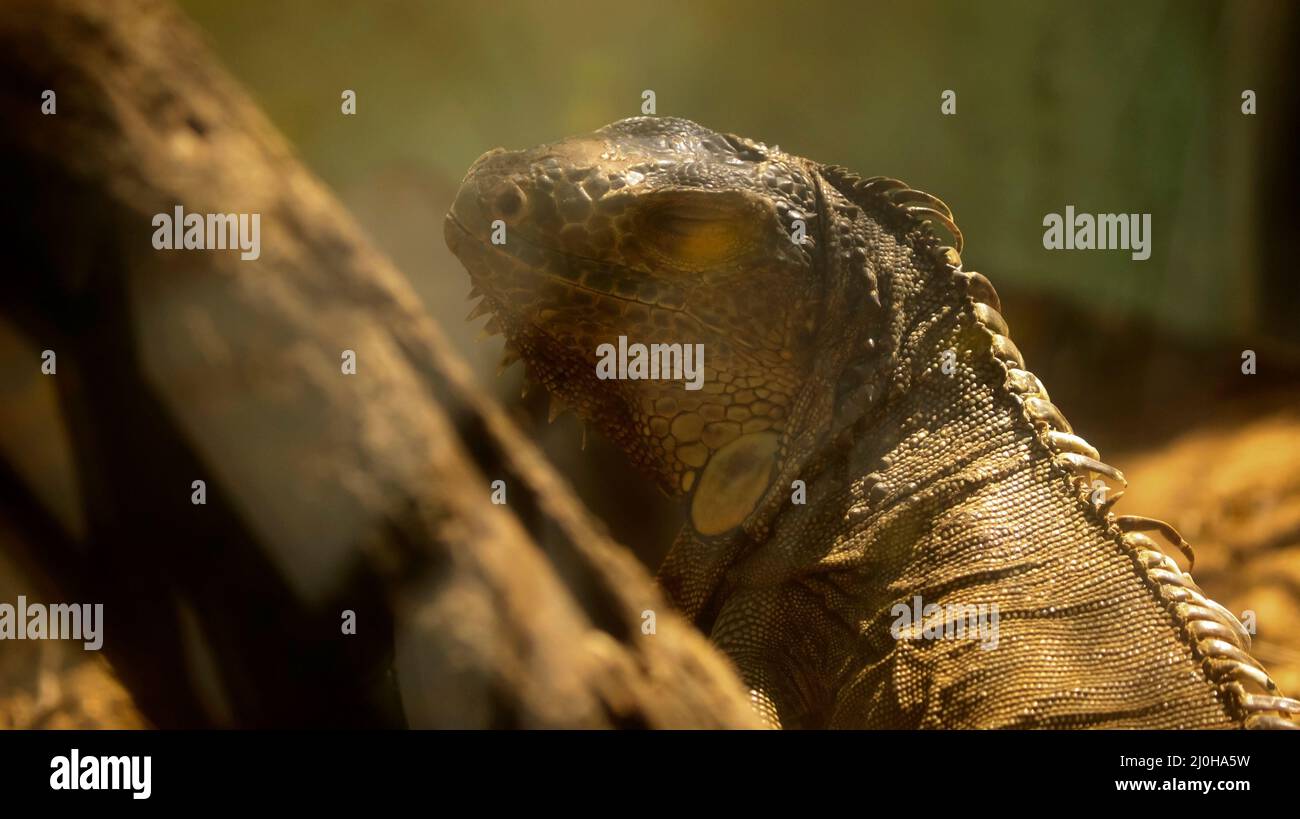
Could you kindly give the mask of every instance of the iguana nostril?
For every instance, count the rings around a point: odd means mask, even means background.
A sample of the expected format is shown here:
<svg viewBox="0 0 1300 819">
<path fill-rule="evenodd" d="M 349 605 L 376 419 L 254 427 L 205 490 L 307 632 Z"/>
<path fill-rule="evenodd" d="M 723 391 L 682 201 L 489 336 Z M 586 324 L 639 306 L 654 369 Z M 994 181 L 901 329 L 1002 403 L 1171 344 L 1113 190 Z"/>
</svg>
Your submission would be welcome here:
<svg viewBox="0 0 1300 819">
<path fill-rule="evenodd" d="M 493 207 L 497 214 L 506 218 L 511 218 L 521 214 L 526 204 L 526 196 L 518 185 L 508 181 L 495 194 L 493 200 Z"/>
</svg>

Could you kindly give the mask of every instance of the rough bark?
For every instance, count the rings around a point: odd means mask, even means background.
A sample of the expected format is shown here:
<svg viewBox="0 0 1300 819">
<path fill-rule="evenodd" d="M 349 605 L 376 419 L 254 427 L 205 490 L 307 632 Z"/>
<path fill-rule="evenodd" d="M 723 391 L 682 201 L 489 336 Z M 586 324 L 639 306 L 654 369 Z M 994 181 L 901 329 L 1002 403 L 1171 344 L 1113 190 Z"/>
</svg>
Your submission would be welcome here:
<svg viewBox="0 0 1300 819">
<path fill-rule="evenodd" d="M 0 14 L 0 89 L 7 118 L 0 139 L 9 170 L 3 215 L 7 261 L 0 285 L 0 316 L 16 325 L 35 350 L 57 351 L 57 391 L 80 485 L 85 535 L 51 524 L 15 469 L 0 470 L 0 504 L 26 531 L 27 555 L 71 600 L 105 602 L 105 649 L 142 709 L 156 725 L 393 725 L 472 726 L 753 726 L 741 687 L 724 659 L 666 606 L 645 570 L 607 536 L 532 445 L 476 386 L 408 286 L 206 50 L 192 26 L 167 4 L 148 0 L 11 0 Z M 242 262 L 237 251 L 154 250 L 152 218 L 178 205 L 193 213 L 261 213 L 261 257 Z M 358 635 L 341 635 L 342 610 L 357 612 Z M 40 113 L 44 89 L 57 91 L 57 115 Z M 490 502 L 490 481 L 506 483 L 507 505 Z M 193 480 L 206 480 L 207 504 L 191 503 Z M 341 372 L 343 350 L 356 353 L 356 375 Z M 656 634 L 641 631 L 645 611 L 656 612 Z"/>
</svg>

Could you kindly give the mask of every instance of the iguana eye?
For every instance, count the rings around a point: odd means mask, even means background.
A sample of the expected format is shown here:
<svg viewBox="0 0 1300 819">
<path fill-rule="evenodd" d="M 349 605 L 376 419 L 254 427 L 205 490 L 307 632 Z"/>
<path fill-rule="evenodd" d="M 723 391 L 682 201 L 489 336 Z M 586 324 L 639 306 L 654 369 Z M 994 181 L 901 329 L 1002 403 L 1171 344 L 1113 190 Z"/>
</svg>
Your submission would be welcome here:
<svg viewBox="0 0 1300 819">
<path fill-rule="evenodd" d="M 752 249 L 758 241 L 761 230 L 761 212 L 751 199 L 737 192 L 671 191 L 655 195 L 643 204 L 635 216 L 638 237 L 646 245 L 670 263 L 689 269 L 707 268 L 740 257 Z"/>
</svg>

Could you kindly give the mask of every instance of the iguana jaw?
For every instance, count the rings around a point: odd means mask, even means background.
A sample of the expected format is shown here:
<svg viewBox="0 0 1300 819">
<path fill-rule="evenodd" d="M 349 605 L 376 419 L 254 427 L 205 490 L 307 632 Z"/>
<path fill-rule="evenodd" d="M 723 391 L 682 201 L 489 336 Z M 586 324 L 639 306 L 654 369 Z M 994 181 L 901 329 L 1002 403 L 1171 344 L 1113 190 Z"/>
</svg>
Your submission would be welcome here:
<svg viewBox="0 0 1300 819">
<path fill-rule="evenodd" d="M 589 135 L 519 152 L 491 151 L 471 166 L 444 225 L 447 243 L 465 265 L 484 301 L 474 314 L 494 313 L 488 328 L 505 332 L 508 358 L 523 357 L 533 378 L 613 441 L 671 495 L 684 496 L 696 490 L 715 455 L 730 447 L 730 457 L 716 467 L 730 476 L 745 463 L 770 474 L 753 456 L 775 449 L 766 442 L 783 431 L 791 403 L 808 371 L 819 296 L 813 241 L 801 246 L 790 241 L 791 222 L 801 216 L 813 225 L 812 184 L 800 161 L 764 152 L 681 120 L 641 119 L 620 122 Z M 622 337 L 630 344 L 703 345 L 703 384 L 688 391 L 683 380 L 602 380 L 597 377 L 598 348 Z M 735 514 L 703 522 L 707 529 L 728 522 Z"/>
</svg>

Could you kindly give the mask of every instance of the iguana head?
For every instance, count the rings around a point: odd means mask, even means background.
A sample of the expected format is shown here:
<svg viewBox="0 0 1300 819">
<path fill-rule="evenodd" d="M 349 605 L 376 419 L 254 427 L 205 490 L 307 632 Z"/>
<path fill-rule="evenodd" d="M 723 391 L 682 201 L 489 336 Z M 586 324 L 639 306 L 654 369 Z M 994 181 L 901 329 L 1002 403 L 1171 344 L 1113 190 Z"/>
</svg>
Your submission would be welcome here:
<svg viewBox="0 0 1300 819">
<path fill-rule="evenodd" d="M 490 150 L 471 166 L 444 225 L 448 244 L 465 265 L 507 339 L 508 355 L 521 355 L 534 378 L 622 447 L 633 461 L 653 474 L 671 494 L 686 494 L 705 478 L 722 486 L 767 480 L 768 466 L 799 389 L 813 368 L 813 339 L 821 296 L 815 169 L 802 159 L 680 119 L 635 117 L 577 137 L 523 151 Z M 619 348 L 621 336 L 631 364 L 634 344 L 678 345 L 685 354 L 703 345 L 702 381 L 691 390 L 683 377 L 601 379 L 597 366 Z M 671 348 L 651 357 L 671 361 Z"/>
</svg>

